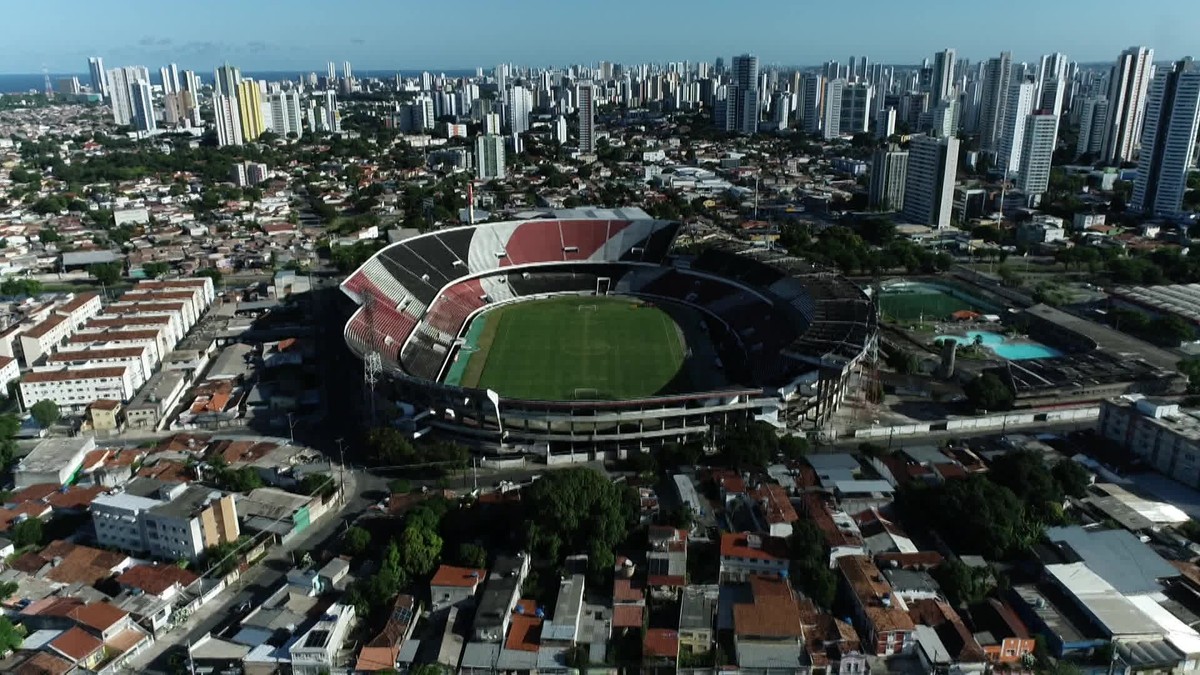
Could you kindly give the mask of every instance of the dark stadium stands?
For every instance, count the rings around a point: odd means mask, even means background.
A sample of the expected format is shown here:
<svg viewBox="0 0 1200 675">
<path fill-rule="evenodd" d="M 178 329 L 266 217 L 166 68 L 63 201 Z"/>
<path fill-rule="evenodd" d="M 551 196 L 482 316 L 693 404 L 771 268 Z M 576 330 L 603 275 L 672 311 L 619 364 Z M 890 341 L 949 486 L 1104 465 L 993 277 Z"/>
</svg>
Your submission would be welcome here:
<svg viewBox="0 0 1200 675">
<path fill-rule="evenodd" d="M 649 236 L 630 247 L 629 252 L 622 256 L 622 260 L 633 260 L 655 262 L 664 260 L 668 253 L 678 231 L 678 224 L 673 224 L 668 227 L 657 228 Z"/>
</svg>

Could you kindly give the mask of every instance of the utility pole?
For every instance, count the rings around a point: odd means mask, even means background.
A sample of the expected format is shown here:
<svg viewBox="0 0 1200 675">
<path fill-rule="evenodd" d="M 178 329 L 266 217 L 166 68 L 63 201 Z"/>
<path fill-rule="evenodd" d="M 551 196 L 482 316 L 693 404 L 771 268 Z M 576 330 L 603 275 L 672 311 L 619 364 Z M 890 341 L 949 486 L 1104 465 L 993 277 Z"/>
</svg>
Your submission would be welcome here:
<svg viewBox="0 0 1200 675">
<path fill-rule="evenodd" d="M 341 504 L 345 505 L 345 472 L 344 449 L 344 437 L 336 439 L 339 449 L 339 456 L 340 500 Z"/>
<path fill-rule="evenodd" d="M 287 414 L 289 430 L 289 438 L 290 444 L 295 445 L 294 433 L 294 429 L 295 423 L 293 420 L 293 412 L 288 412 Z"/>
</svg>

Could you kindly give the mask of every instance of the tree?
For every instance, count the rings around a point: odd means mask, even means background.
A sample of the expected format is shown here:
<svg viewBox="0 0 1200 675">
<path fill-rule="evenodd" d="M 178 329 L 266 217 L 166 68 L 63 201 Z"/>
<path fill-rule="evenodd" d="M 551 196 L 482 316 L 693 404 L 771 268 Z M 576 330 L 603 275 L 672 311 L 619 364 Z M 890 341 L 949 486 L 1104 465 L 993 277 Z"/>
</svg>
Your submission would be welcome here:
<svg viewBox="0 0 1200 675">
<path fill-rule="evenodd" d="M 89 274 L 95 278 L 101 285 L 112 285 L 121 279 L 123 272 L 122 264 L 118 262 L 110 262 L 108 263 L 98 263 L 91 265 L 87 268 Z"/>
<path fill-rule="evenodd" d="M 214 286 L 220 286 L 223 276 L 222 272 L 215 268 L 206 268 L 196 272 L 196 277 L 208 277 L 212 279 Z"/>
<path fill-rule="evenodd" d="M 435 529 L 419 526 L 408 526 L 402 533 L 400 543 L 402 547 L 404 563 L 404 569 L 410 578 L 423 576 L 432 572 L 441 552 L 443 541 Z"/>
<path fill-rule="evenodd" d="M 21 647 L 24 638 L 7 617 L 0 617 L 0 653 L 15 651 Z"/>
<path fill-rule="evenodd" d="M 155 262 L 150 262 L 142 264 L 142 269 L 146 276 L 152 278 L 158 278 L 167 274 L 171 268 L 169 264 L 165 262 L 157 261 Z"/>
<path fill-rule="evenodd" d="M 37 545 L 41 543 L 43 535 L 43 526 L 42 521 L 36 518 L 30 518 L 13 525 L 10 529 L 8 533 L 10 539 L 17 548 L 28 546 Z"/>
<path fill-rule="evenodd" d="M 972 475 L 965 479 L 952 481 L 936 486 L 917 486 L 902 491 L 898 502 L 906 513 L 922 514 L 955 550 L 982 555 L 991 558 L 999 558 L 1025 550 L 1036 541 L 1042 530 L 1041 524 L 1026 517 L 1024 505 L 1011 490 L 980 475 Z"/>
<path fill-rule="evenodd" d="M 789 555 L 791 562 L 790 576 L 795 584 L 819 607 L 830 608 L 836 596 L 837 578 L 829 568 L 829 563 L 826 553 L 824 536 L 813 521 L 807 519 L 794 522 L 792 534 L 788 539 Z"/>
<path fill-rule="evenodd" d="M 1078 498 L 1084 497 L 1091 482 L 1091 477 L 1088 471 L 1078 463 L 1070 459 L 1063 459 L 1052 465 L 1051 474 L 1059 489 L 1063 494 Z"/>
<path fill-rule="evenodd" d="M 389 481 L 388 486 L 391 494 L 406 494 L 412 491 L 412 486 L 409 480 L 400 478 Z"/>
<path fill-rule="evenodd" d="M 61 418 L 61 413 L 58 405 L 53 401 L 48 399 L 44 399 L 34 404 L 29 408 L 29 412 L 33 418 L 42 429 L 48 428 L 55 423 Z"/>
<path fill-rule="evenodd" d="M 761 468 L 770 463 L 779 449 L 779 438 L 773 427 L 763 422 L 752 422 L 727 426 L 723 431 L 720 443 L 723 455 L 730 464 L 736 468 Z"/>
<path fill-rule="evenodd" d="M 991 572 L 986 568 L 978 568 L 969 566 L 957 559 L 942 564 L 934 571 L 933 575 L 941 588 L 954 607 L 962 607 L 979 602 L 986 598 L 993 588 Z"/>
<path fill-rule="evenodd" d="M 304 476 L 299 483 L 299 489 L 302 494 L 312 496 L 320 496 L 323 500 L 327 500 L 335 494 L 337 490 L 337 485 L 331 474 L 319 473 L 312 473 Z"/>
<path fill-rule="evenodd" d="M 1057 519 L 1063 494 L 1061 489 L 1054 479 L 1040 454 L 1030 450 L 1018 450 L 998 457 L 993 461 L 988 475 L 992 481 L 1009 489 L 1024 503 L 1031 514 L 1044 520 L 1052 521 Z"/>
<path fill-rule="evenodd" d="M 487 551 L 483 547 L 473 543 L 468 543 L 459 544 L 457 554 L 457 564 L 464 567 L 473 568 L 482 568 L 486 567 L 487 561 Z"/>
<path fill-rule="evenodd" d="M 810 446 L 808 440 L 801 436 L 788 435 L 779 438 L 779 449 L 786 458 L 795 460 L 805 456 L 809 452 Z"/>
<path fill-rule="evenodd" d="M 589 570 L 597 581 L 615 564 L 614 550 L 624 539 L 629 525 L 633 522 L 636 502 L 631 496 L 627 486 L 613 483 L 604 475 L 588 468 L 572 468 L 549 473 L 528 488 L 522 501 L 527 549 L 538 559 L 559 563 L 568 555 L 581 553 L 589 555 Z"/>
<path fill-rule="evenodd" d="M 963 389 L 968 399 L 977 410 L 1005 410 L 1011 407 L 1015 397 L 1013 392 L 1003 380 L 994 373 L 986 372 L 968 383 Z"/>
<path fill-rule="evenodd" d="M 19 589 L 19 585 L 15 582 L 4 582 L 0 583 L 0 600 L 5 600 L 13 596 Z"/>
<path fill-rule="evenodd" d="M 352 556 L 357 556 L 367 551 L 371 542 L 371 534 L 367 529 L 357 526 L 348 529 L 345 534 L 343 539 L 344 543 L 344 550 Z"/>
</svg>

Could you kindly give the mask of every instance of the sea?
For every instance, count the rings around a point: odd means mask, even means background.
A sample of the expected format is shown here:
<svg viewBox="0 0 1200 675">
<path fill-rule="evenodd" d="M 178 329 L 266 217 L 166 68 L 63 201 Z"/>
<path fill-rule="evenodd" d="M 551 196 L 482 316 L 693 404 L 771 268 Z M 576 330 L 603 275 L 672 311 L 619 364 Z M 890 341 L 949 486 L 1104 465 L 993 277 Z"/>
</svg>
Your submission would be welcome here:
<svg viewBox="0 0 1200 675">
<path fill-rule="evenodd" d="M 45 76 L 39 72 L 31 74 L 0 74 L 0 93 L 12 93 L 43 92 Z M 259 80 L 276 81 L 288 80 L 293 81 L 307 77 L 310 72 L 316 72 L 319 76 L 327 72 L 322 69 L 317 71 L 243 71 L 243 77 Z M 353 72 L 356 78 L 392 79 L 398 74 L 405 78 L 415 78 L 421 76 L 422 70 L 365 70 Z M 450 78 L 472 77 L 476 74 L 474 69 L 460 69 L 440 70 L 428 69 L 434 76 L 443 75 Z M 78 77 L 81 84 L 86 85 L 90 84 L 90 74 L 85 73 L 50 73 L 49 77 L 53 86 L 62 78 Z M 198 71 L 202 81 L 211 85 L 213 79 L 213 71 Z M 150 68 L 152 84 L 161 84 L 157 68 Z"/>
</svg>

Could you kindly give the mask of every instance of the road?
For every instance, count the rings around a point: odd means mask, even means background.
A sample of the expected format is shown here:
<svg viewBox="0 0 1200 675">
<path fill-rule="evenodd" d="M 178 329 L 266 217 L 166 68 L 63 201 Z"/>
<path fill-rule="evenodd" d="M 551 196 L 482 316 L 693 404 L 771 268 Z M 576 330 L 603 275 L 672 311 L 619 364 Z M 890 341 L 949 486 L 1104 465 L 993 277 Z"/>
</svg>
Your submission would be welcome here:
<svg viewBox="0 0 1200 675">
<path fill-rule="evenodd" d="M 130 672 L 155 672 L 168 673 L 167 655 L 172 647 L 194 643 L 230 619 L 236 606 L 245 600 L 246 594 L 252 594 L 253 602 L 262 602 L 281 581 L 292 567 L 291 553 L 298 550 L 307 551 L 331 548 L 344 529 L 371 506 L 377 496 L 372 493 L 386 488 L 386 481 L 361 471 L 348 471 L 346 478 L 346 505 L 339 511 L 331 511 L 312 529 L 285 545 L 274 548 L 244 574 L 238 582 L 227 588 L 199 609 L 182 625 L 156 640 L 150 648 L 127 663 L 124 668 Z"/>
</svg>

